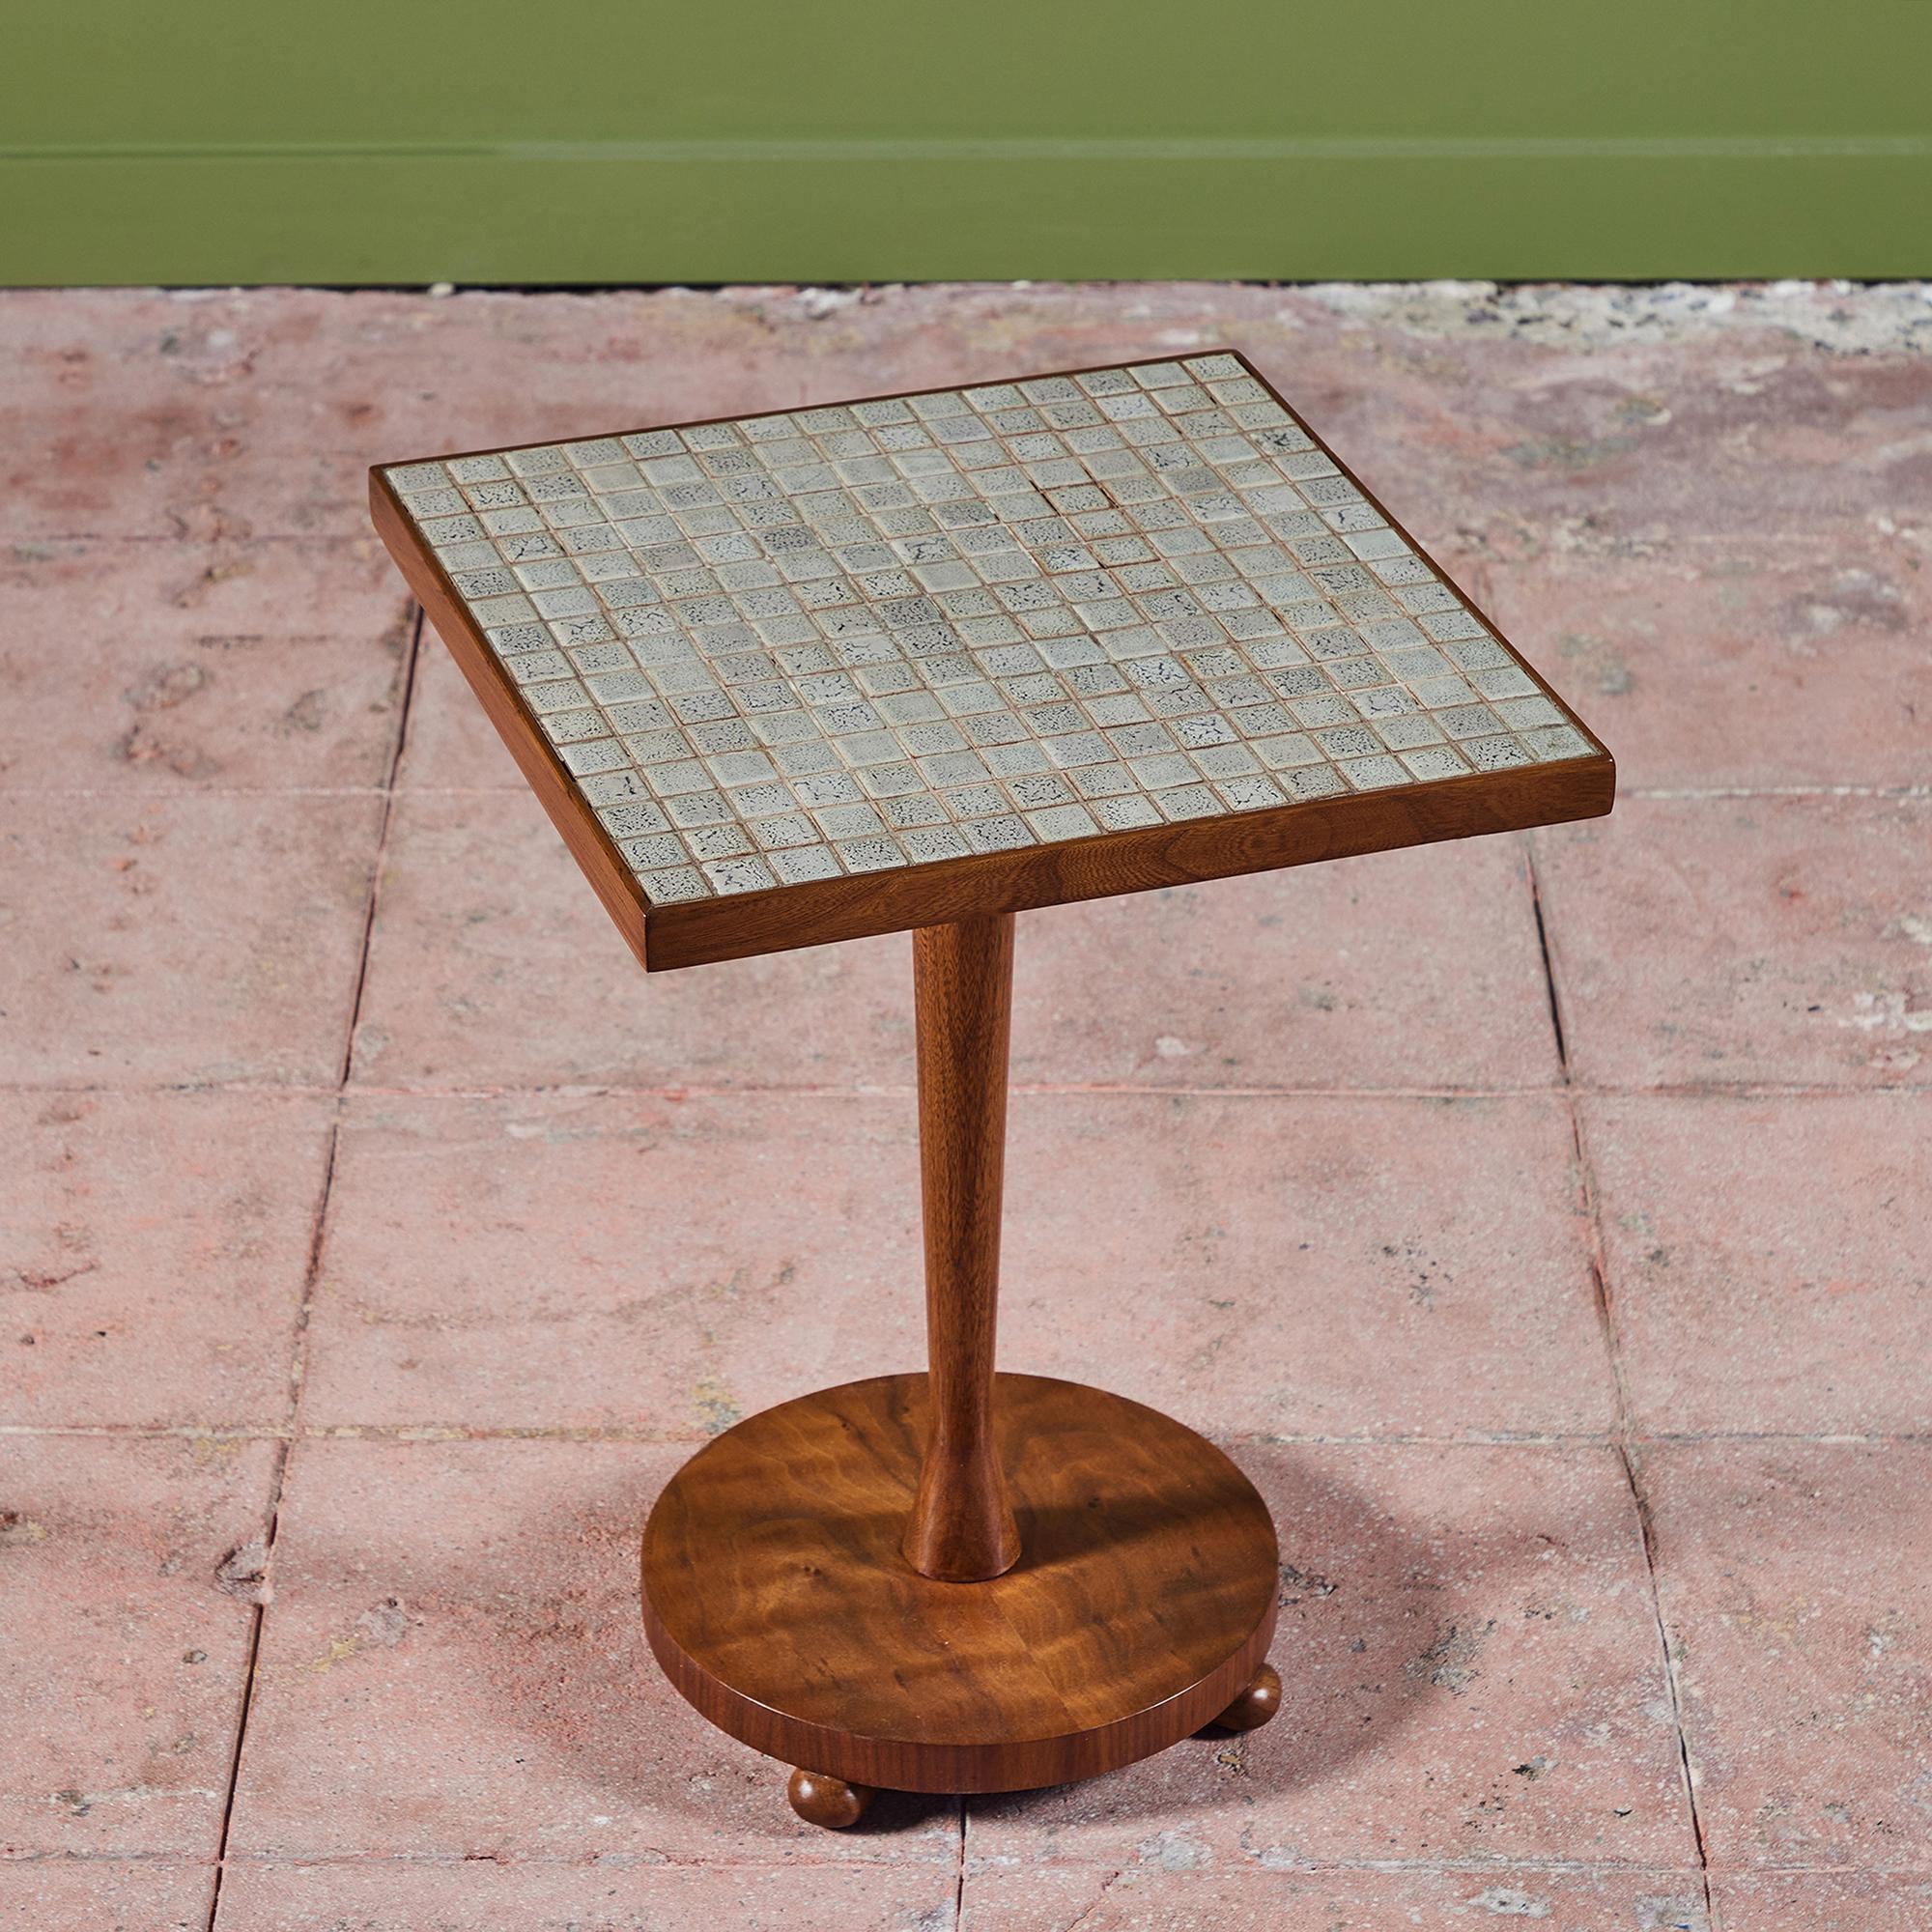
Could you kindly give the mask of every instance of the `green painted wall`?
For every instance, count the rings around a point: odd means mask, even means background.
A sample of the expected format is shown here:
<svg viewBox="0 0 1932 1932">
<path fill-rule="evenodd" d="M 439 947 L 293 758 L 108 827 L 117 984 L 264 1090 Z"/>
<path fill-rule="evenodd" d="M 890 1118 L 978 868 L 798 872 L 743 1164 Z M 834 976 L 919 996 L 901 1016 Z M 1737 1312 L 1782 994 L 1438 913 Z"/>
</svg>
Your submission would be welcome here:
<svg viewBox="0 0 1932 1932">
<path fill-rule="evenodd" d="M 841 281 L 967 277 L 1870 277 L 1932 272 L 1932 0 L 1253 0 L 1222 9 L 1143 0 L 341 0 L 300 9 L 269 0 L 13 0 L 0 75 L 0 279 L 10 283 Z"/>
</svg>

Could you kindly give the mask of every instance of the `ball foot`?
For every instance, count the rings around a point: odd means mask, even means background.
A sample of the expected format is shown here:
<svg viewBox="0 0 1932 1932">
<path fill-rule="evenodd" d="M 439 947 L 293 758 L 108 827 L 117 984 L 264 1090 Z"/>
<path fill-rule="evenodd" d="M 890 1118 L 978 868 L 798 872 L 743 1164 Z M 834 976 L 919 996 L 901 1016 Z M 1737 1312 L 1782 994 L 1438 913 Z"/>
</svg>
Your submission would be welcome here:
<svg viewBox="0 0 1932 1932">
<path fill-rule="evenodd" d="M 872 1788 L 799 1768 L 792 1771 L 786 1792 L 793 1811 L 806 1823 L 832 1830 L 845 1829 L 857 1824 L 864 1815 L 872 1796 Z"/>
<path fill-rule="evenodd" d="M 1274 1717 L 1279 1709 L 1282 1688 L 1279 1673 L 1271 1664 L 1264 1662 L 1238 1696 L 1213 1719 L 1214 1725 L 1223 1729 L 1243 1732 L 1258 1728 Z"/>
</svg>

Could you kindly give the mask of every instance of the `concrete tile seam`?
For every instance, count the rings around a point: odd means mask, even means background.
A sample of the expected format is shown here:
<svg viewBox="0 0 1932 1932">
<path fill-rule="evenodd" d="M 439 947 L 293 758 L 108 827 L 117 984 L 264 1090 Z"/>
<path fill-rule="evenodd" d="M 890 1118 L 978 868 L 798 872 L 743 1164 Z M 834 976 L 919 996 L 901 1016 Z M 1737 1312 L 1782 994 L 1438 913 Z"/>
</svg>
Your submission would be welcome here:
<svg viewBox="0 0 1932 1932">
<path fill-rule="evenodd" d="M 1108 1096 L 1153 1098 L 1342 1100 L 1503 1100 L 1546 1097 L 1569 1092 L 1583 1099 L 1705 1099 L 1723 1100 L 1917 1097 L 1932 1091 L 1931 1075 L 1925 1082 L 1899 1081 L 1882 1088 L 1819 1082 L 1783 1084 L 1753 1081 L 1632 1085 L 1579 1080 L 1567 1089 L 1553 1080 L 1548 1085 L 1456 1087 L 1348 1086 L 1182 1087 L 1121 1083 L 1014 1083 L 1009 1092 L 1023 1096 Z M 773 1083 L 733 1085 L 497 1085 L 474 1088 L 352 1083 L 341 1092 L 346 1098 L 477 1101 L 554 1099 L 668 1100 L 743 1099 L 771 1094 L 802 1099 L 913 1099 L 914 1087 L 883 1084 L 824 1085 Z M 0 1080 L 0 1094 L 135 1096 L 256 1095 L 268 1099 L 333 1098 L 337 1090 L 305 1082 L 166 1083 L 71 1083 Z"/>
<path fill-rule="evenodd" d="M 1574 1150 L 1577 1204 L 1586 1232 L 1589 1270 L 1615 1403 L 1615 1447 L 1636 1516 L 1654 1627 L 1677 1748 L 1681 1794 L 1697 1849 L 1705 1912 L 1713 1912 L 1706 1828 L 1698 1809 L 1696 1777 L 1685 1724 L 1685 1702 L 1665 1619 L 1658 1575 L 1650 1504 L 1640 1482 L 1640 1457 L 1631 1447 L 1634 1409 L 1620 1341 L 1608 1273 L 1598 1186 L 1587 1145 L 1565 1039 L 1564 1015 L 1567 1003 L 1557 954 L 1550 942 L 1538 872 L 1535 841 L 1529 840 L 1525 880 L 1533 901 Z"/>
<path fill-rule="evenodd" d="M 481 1863 L 519 1868 L 568 1870 L 591 1866 L 599 1870 L 718 1869 L 781 1872 L 808 1865 L 846 1871 L 881 1868 L 870 1861 L 793 1856 L 772 1859 L 707 1857 L 681 1860 L 653 1850 L 580 1856 L 517 1852 L 498 1856 L 463 1852 L 360 1853 L 235 1852 L 225 1860 L 230 1866 L 307 1868 L 460 1867 Z M 1479 1875 L 1490 1872 L 1584 1876 L 1636 1873 L 1663 1878 L 1696 1879 L 1699 1869 L 1636 1860 L 1576 1860 L 1502 1857 L 1451 1860 L 1305 1859 L 1239 1868 L 1271 1872 Z M 141 1864 L 213 1870 L 216 1861 L 169 1852 L 88 1849 L 80 1851 L 0 1851 L 0 1866 Z M 1932 1879 L 1932 1865 L 1857 1864 L 1775 1861 L 1748 1864 L 1713 1864 L 1714 1877 L 1842 1877 L 1915 1880 Z M 1112 1861 L 1074 1856 L 1056 1856 L 1052 1869 L 1109 1871 L 1126 1870 Z M 992 1857 L 967 1860 L 968 1879 L 1014 1868 L 1011 1860 Z"/>
<path fill-rule="evenodd" d="M 309 1251 L 290 1341 L 288 1430 L 292 1433 L 275 1461 L 264 1520 L 263 1592 L 254 1605 L 215 1850 L 213 1884 L 207 1922 L 211 1932 L 220 1919 L 223 1873 L 240 1788 L 242 1767 L 260 1667 L 263 1637 L 272 1595 L 272 1581 L 281 1509 L 290 1463 L 299 1431 L 310 1320 L 321 1278 L 328 1214 L 356 1032 L 367 979 L 371 943 L 380 903 L 384 859 L 394 812 L 395 782 L 407 744 L 409 719 L 420 655 L 424 613 L 415 609 L 401 672 L 402 696 L 398 708 L 376 847 L 369 866 L 364 917 L 354 989 L 345 1022 L 335 1107 L 314 1215 Z"/>
<path fill-rule="evenodd" d="M 0 1437 L 104 1439 L 122 1441 L 176 1440 L 199 1442 L 256 1441 L 530 1442 L 632 1443 L 645 1446 L 714 1440 L 703 1431 L 659 1434 L 640 1430 L 533 1426 L 522 1429 L 412 1423 L 346 1424 L 298 1429 L 159 1426 L 141 1424 L 0 1424 Z M 1471 1448 L 1612 1447 L 1617 1438 L 1606 1433 L 1473 1432 L 1459 1435 L 1216 1433 L 1212 1439 L 1228 1447 L 1393 1447 Z M 1822 1432 L 1712 1429 L 1701 1431 L 1634 1431 L 1628 1439 L 1634 1445 L 1679 1446 L 1711 1443 L 1802 1444 L 1828 1447 L 1932 1444 L 1932 1431 Z"/>
</svg>

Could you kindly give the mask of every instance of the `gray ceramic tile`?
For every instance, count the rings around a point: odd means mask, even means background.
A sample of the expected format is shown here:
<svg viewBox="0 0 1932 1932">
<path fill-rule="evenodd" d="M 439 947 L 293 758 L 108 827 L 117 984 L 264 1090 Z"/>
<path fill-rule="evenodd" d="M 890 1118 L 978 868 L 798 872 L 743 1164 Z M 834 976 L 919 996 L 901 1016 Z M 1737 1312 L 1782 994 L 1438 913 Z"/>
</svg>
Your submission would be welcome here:
<svg viewBox="0 0 1932 1932">
<path fill-rule="evenodd" d="M 654 903 L 728 895 L 1586 756 L 1597 749 L 1282 406 L 1232 356 L 1218 354 L 396 467 L 387 472 L 414 522 Z"/>
</svg>

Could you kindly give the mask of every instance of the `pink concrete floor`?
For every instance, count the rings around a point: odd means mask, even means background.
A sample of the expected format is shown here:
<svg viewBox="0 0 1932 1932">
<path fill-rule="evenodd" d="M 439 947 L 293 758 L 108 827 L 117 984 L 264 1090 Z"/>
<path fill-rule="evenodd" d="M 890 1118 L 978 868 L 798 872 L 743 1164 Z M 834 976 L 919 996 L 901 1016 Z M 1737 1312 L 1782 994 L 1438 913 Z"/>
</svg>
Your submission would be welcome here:
<svg viewBox="0 0 1932 1932">
<path fill-rule="evenodd" d="M 1904 1932 L 1932 1923 L 1932 312 L 1922 290 L 1670 292 L 1046 288 L 598 297 L 18 294 L 0 298 L 0 1924 L 44 1932 L 466 1932 L 797 1927 L 1368 1932 L 1522 1918 L 1563 1932 Z M 797 1390 L 919 1358 L 907 942 L 895 938 L 642 980 L 365 526 L 363 467 L 389 458 L 1232 342 L 1247 350 L 1569 693 L 1619 755 L 1625 795 L 1610 821 L 1028 916 L 1021 927 L 1004 1359 L 1151 1399 L 1223 1440 L 1271 1498 L 1284 1539 L 1280 1721 L 1074 1788 L 982 1802 L 888 1799 L 850 1835 L 798 1827 L 774 1766 L 708 1729 L 660 1681 L 637 1628 L 633 1542 L 658 1485 L 707 1433 Z"/>
</svg>

